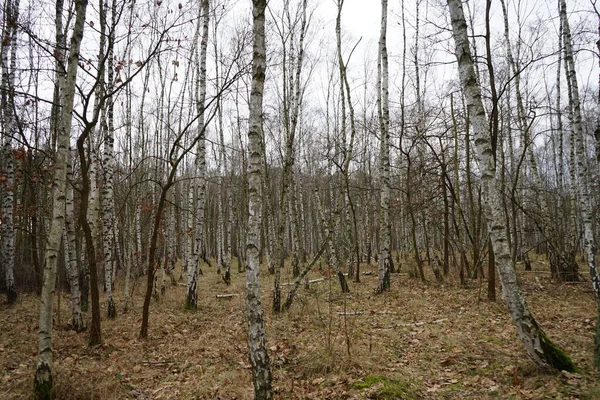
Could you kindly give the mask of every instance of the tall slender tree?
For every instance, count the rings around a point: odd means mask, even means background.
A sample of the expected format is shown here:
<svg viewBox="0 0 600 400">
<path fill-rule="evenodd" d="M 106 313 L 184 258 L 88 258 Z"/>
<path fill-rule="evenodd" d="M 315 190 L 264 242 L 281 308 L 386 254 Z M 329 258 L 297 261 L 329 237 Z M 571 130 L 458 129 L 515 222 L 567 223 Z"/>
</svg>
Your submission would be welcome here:
<svg viewBox="0 0 600 400">
<path fill-rule="evenodd" d="M 206 78 L 206 59 L 209 29 L 210 9 L 209 0 L 200 0 L 199 17 L 198 25 L 195 37 L 195 60 L 197 69 L 195 79 L 196 104 L 198 140 L 198 146 L 195 164 L 197 176 L 194 180 L 196 196 L 194 228 L 194 242 L 192 263 L 188 267 L 188 275 L 186 308 L 194 310 L 197 308 L 197 299 L 198 295 L 197 288 L 198 270 L 200 261 L 206 259 L 205 248 L 205 227 L 204 214 L 206 194 L 206 155 L 205 122 Z"/>
<path fill-rule="evenodd" d="M 527 353 L 540 368 L 547 370 L 554 369 L 572 371 L 578 370 L 569 357 L 552 342 L 539 326 L 531 313 L 520 289 L 508 246 L 505 222 L 502 212 L 500 187 L 496 177 L 496 171 L 488 121 L 483 104 L 480 86 L 476 77 L 461 0 L 447 0 L 449 8 L 461 87 L 467 103 L 467 107 L 473 131 L 477 157 L 481 174 L 483 199 L 485 203 L 485 215 L 504 295 L 521 340 L 525 346 Z"/>
<path fill-rule="evenodd" d="M 380 183 L 380 201 L 379 214 L 380 238 L 378 276 L 378 283 L 377 292 L 381 293 L 390 289 L 390 270 L 391 264 L 390 243 L 391 229 L 389 212 L 390 188 L 389 125 L 389 80 L 387 46 L 387 0 L 381 0 L 382 8 L 377 72 L 378 74 L 378 90 L 377 97 L 380 137 L 379 177 Z"/>
<path fill-rule="evenodd" d="M 105 15 L 109 9 L 111 17 L 109 26 L 106 16 L 100 22 L 108 27 L 107 76 L 107 96 L 105 104 L 106 114 L 103 124 L 104 139 L 103 160 L 104 183 L 102 192 L 103 240 L 104 264 L 107 310 L 108 317 L 112 318 L 116 317 L 116 308 L 112 293 L 112 277 L 114 269 L 114 256 L 113 252 L 115 224 L 114 197 L 114 171 L 115 167 L 114 146 L 114 101 L 113 97 L 114 83 L 114 40 L 116 25 L 117 11 L 116 2 L 113 0 L 111 6 L 107 0 L 103 8 Z"/>
<path fill-rule="evenodd" d="M 62 95 L 62 108 L 60 112 L 57 140 L 57 147 L 55 155 L 52 194 L 53 202 L 50 229 L 46 243 L 44 277 L 40 302 L 40 315 L 38 337 L 38 347 L 39 355 L 34 378 L 34 398 L 39 399 L 54 399 L 53 370 L 53 350 L 52 341 L 53 319 L 52 315 L 58 257 L 60 242 L 64 226 L 65 212 L 67 163 L 72 115 L 74 101 L 80 50 L 84 30 L 87 5 L 87 0 L 76 0 L 74 4 L 76 15 L 70 42 L 64 85 L 61 89 Z M 62 8 L 57 7 L 56 22 L 57 31 L 62 30 Z"/>
<path fill-rule="evenodd" d="M 0 122 L 2 129 L 2 161 L 4 173 L 2 177 L 2 216 L 1 220 L 2 238 L 2 260 L 4 267 L 6 280 L 7 302 L 12 305 L 17 299 L 17 293 L 14 275 L 15 258 L 14 207 L 15 177 L 13 147 L 12 149 L 13 138 L 18 130 L 14 98 L 15 94 L 14 88 L 16 71 L 17 47 L 17 32 L 19 13 L 19 0 L 6 0 L 4 14 L 4 22 L 2 26 L 2 39 L 0 50 L 1 78 L 0 87 Z"/>
<path fill-rule="evenodd" d="M 67 170 L 66 207 L 64 238 L 65 260 L 66 267 L 69 284 L 71 291 L 72 329 L 78 332 L 84 331 L 86 327 L 81 305 L 81 294 L 79 281 L 80 277 L 77 263 L 76 244 L 75 218 L 73 188 L 72 183 L 73 179 L 71 159 L 71 152 L 69 151 Z"/>
<path fill-rule="evenodd" d="M 574 59 L 571 33 L 567 13 L 566 0 L 560 0 L 560 15 L 563 31 L 563 39 L 565 58 L 565 68 L 569 85 L 569 99 L 573 117 L 571 123 L 571 134 L 574 138 L 576 157 L 572 157 L 570 169 L 577 172 L 577 184 L 579 204 L 583 226 L 584 249 L 597 304 L 597 308 L 600 316 L 600 276 L 596 263 L 596 245 L 593 227 L 593 219 L 594 215 L 592 211 L 590 184 L 590 176 L 588 175 L 587 156 L 585 149 L 579 91 Z M 595 353 L 595 366 L 600 369 L 600 323 L 597 322 L 594 345 Z"/>
<path fill-rule="evenodd" d="M 260 265 L 259 261 L 260 231 L 262 219 L 261 188 L 262 168 L 263 102 L 263 94 L 266 71 L 265 18 L 266 0 L 253 0 L 253 53 L 251 90 L 249 104 L 248 150 L 249 155 L 248 174 L 248 222 L 246 250 L 247 261 L 246 272 L 246 297 L 249 341 L 249 351 L 252 370 L 255 400 L 267 400 L 273 398 L 271 368 L 266 343 L 263 311 L 260 298 Z"/>
</svg>

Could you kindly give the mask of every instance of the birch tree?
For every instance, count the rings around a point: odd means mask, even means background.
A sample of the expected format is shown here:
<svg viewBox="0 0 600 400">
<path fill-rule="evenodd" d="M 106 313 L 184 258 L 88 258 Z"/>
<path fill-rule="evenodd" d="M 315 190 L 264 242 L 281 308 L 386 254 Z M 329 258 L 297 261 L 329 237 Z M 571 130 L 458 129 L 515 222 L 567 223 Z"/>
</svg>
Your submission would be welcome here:
<svg viewBox="0 0 600 400">
<path fill-rule="evenodd" d="M 570 105 L 573 116 L 571 123 L 571 134 L 574 138 L 575 143 L 576 157 L 571 157 L 570 169 L 577 172 L 577 178 L 578 198 L 583 225 L 584 249 L 597 304 L 597 308 L 600 315 L 600 277 L 596 263 L 596 245 L 593 227 L 593 215 L 591 207 L 591 196 L 584 140 L 578 84 L 574 61 L 571 32 L 567 15 L 566 0 L 560 0 L 560 15 L 563 31 L 563 39 L 565 59 L 565 70 L 567 75 Z M 600 324 L 597 320 L 594 344 L 596 368 L 600 368 Z"/>
<path fill-rule="evenodd" d="M 77 262 L 76 247 L 75 218 L 74 203 L 72 181 L 73 179 L 70 150 L 69 152 L 67 170 L 66 205 L 65 225 L 64 234 L 65 261 L 71 294 L 72 329 L 78 332 L 84 331 L 86 327 L 81 306 L 81 294 L 79 282 L 79 274 Z"/>
<path fill-rule="evenodd" d="M 209 27 L 209 0 L 200 0 L 199 23 L 195 36 L 195 60 L 197 68 L 195 82 L 197 122 L 197 129 L 199 138 L 195 166 L 197 175 L 195 179 L 196 203 L 194 209 L 195 213 L 193 254 L 192 263 L 188 267 L 187 295 L 186 308 L 196 310 L 198 293 L 197 288 L 198 271 L 200 260 L 205 260 L 204 216 L 206 181 L 206 150 L 205 127 L 206 71 L 206 61 Z"/>
<path fill-rule="evenodd" d="M 64 86 L 62 90 L 62 107 L 59 120 L 57 140 L 57 149 L 55 155 L 52 195 L 53 201 L 50 229 L 46 243 L 44 277 L 40 302 L 40 314 L 38 336 L 38 360 L 34 380 L 34 398 L 39 399 L 50 399 L 54 398 L 52 340 L 53 320 L 52 315 L 59 247 L 64 225 L 65 213 L 67 160 L 73 107 L 81 42 L 83 37 L 87 4 L 87 0 L 76 0 L 74 3 L 76 15 L 70 42 Z M 62 29 L 62 8 L 57 7 L 56 22 L 57 33 Z"/>
<path fill-rule="evenodd" d="M 247 262 L 246 271 L 246 296 L 250 360 L 251 361 L 255 400 L 265 400 L 273 398 L 271 369 L 266 344 L 263 311 L 260 298 L 260 265 L 259 261 L 260 231 L 262 220 L 261 188 L 262 146 L 262 120 L 263 94 L 266 70 L 265 19 L 266 0 L 253 0 L 253 52 L 251 88 L 249 104 L 248 151 L 249 155 L 248 174 L 248 223 L 246 249 Z"/>
<path fill-rule="evenodd" d="M 565 370 L 573 372 L 577 369 L 567 354 L 555 345 L 539 326 L 531 313 L 520 289 L 508 246 L 505 222 L 502 212 L 500 187 L 496 177 L 496 172 L 488 121 L 483 104 L 480 86 L 476 77 L 473 59 L 471 54 L 463 8 L 460 0 L 448 0 L 452 28 L 461 87 L 466 100 L 474 137 L 477 158 L 481 175 L 482 187 L 488 230 L 493 246 L 494 253 L 505 300 L 520 337 L 530 358 L 543 370 Z"/>
<path fill-rule="evenodd" d="M 382 9 L 377 71 L 378 77 L 377 107 L 379 120 L 380 132 L 380 156 L 379 160 L 380 184 L 380 218 L 379 222 L 380 228 L 380 242 L 378 266 L 378 283 L 377 292 L 381 293 L 390 289 L 390 263 L 391 259 L 390 248 L 390 219 L 389 215 L 390 181 L 389 140 L 389 96 L 388 86 L 389 78 L 386 33 L 387 35 L 387 0 L 382 0 Z"/>
<path fill-rule="evenodd" d="M 1 103 L 0 111 L 2 128 L 2 158 L 4 174 L 0 178 L 2 185 L 2 261 L 4 265 L 6 281 L 7 303 L 12 305 L 17 299 L 17 294 L 14 275 L 15 257 L 15 246 L 14 223 L 13 217 L 14 209 L 13 205 L 14 201 L 15 184 L 14 159 L 12 146 L 13 138 L 18 130 L 16 117 L 14 100 L 15 94 L 14 89 L 16 69 L 17 49 L 17 32 L 19 12 L 19 0 L 7 0 L 4 13 L 5 18 L 2 28 L 2 41 L 0 47 L 1 79 L 0 85 Z"/>
<path fill-rule="evenodd" d="M 104 184 L 102 193 L 103 237 L 103 249 L 104 255 L 103 260 L 104 264 L 107 310 L 108 318 L 116 318 L 116 308 L 112 294 L 112 278 L 114 266 L 113 260 L 114 224 L 114 192 L 113 187 L 115 162 L 114 151 L 114 101 L 113 97 L 114 83 L 114 38 L 116 26 L 116 4 L 114 0 L 110 8 L 111 12 L 111 22 L 109 28 L 108 38 L 109 42 L 107 56 L 107 96 L 105 105 L 106 109 L 106 122 L 103 127 L 104 137 L 103 160 Z M 104 18 L 101 17 L 101 24 L 108 25 L 106 18 L 106 12 L 109 7 L 107 0 L 104 9 Z"/>
</svg>

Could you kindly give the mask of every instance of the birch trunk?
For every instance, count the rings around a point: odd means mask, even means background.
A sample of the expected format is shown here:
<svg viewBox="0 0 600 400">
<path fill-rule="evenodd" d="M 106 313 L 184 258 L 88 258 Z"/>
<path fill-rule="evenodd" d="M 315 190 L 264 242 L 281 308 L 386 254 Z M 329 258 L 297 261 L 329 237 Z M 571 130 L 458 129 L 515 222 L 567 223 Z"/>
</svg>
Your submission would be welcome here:
<svg viewBox="0 0 600 400">
<path fill-rule="evenodd" d="M 195 179 L 196 193 L 194 243 L 192 265 L 188 267 L 188 275 L 186 309 L 197 310 L 197 283 L 200 260 L 206 260 L 205 249 L 204 226 L 205 191 L 206 185 L 205 179 L 206 171 L 206 146 L 204 120 L 206 89 L 206 60 L 209 24 L 209 0 L 201 0 L 199 11 L 199 25 L 196 32 L 195 39 L 196 46 L 195 59 L 198 70 L 196 76 L 195 89 L 197 97 L 196 102 L 196 110 L 198 117 L 198 151 L 195 166 L 198 174 Z M 198 39 L 200 39 L 200 44 L 198 47 Z"/>
<path fill-rule="evenodd" d="M 44 278 L 40 300 L 40 314 L 38 340 L 39 355 L 34 378 L 34 398 L 39 399 L 50 399 L 54 398 L 53 375 L 52 333 L 53 327 L 52 313 L 53 307 L 53 297 L 55 288 L 58 254 L 65 216 L 66 204 L 66 182 L 68 150 L 73 106 L 80 49 L 84 29 L 87 0 L 75 0 L 75 7 L 76 16 L 69 48 L 68 64 L 65 85 L 62 92 L 62 107 L 60 115 L 57 139 L 57 148 L 54 169 L 52 192 L 53 201 L 52 218 L 46 245 L 45 257 Z M 57 29 L 62 29 L 62 23 L 58 23 L 59 16 L 57 11 Z"/>
<path fill-rule="evenodd" d="M 575 68 L 570 28 L 567 16 L 566 1 L 561 0 L 560 16 L 563 30 L 563 40 L 565 56 L 565 67 L 569 83 L 568 87 L 570 91 L 569 99 L 573 115 L 571 127 L 571 134 L 575 140 L 575 154 L 571 158 L 571 170 L 577 170 L 577 185 L 580 211 L 583 223 L 584 249 L 598 309 L 600 313 L 600 277 L 596 263 L 596 246 L 593 228 L 592 198 L 590 188 L 584 140 L 581 111 L 577 78 Z M 597 320 L 596 334 L 594 342 L 596 367 L 600 369 L 600 324 Z"/>
<path fill-rule="evenodd" d="M 17 299 L 17 294 L 14 276 L 15 252 L 14 222 L 13 215 L 14 209 L 13 205 L 15 184 L 14 159 L 12 148 L 12 137 L 17 135 L 18 131 L 14 114 L 14 82 L 16 70 L 17 34 L 17 24 L 19 12 L 19 0 L 7 0 L 5 11 L 5 21 L 3 26 L 0 64 L 1 62 L 1 93 L 2 137 L 3 141 L 2 150 L 2 156 L 4 173 L 2 182 L 2 259 L 5 271 L 7 296 L 7 304 L 13 304 Z"/>
<path fill-rule="evenodd" d="M 471 56 L 463 8 L 460 0 L 448 0 L 461 85 L 467 104 L 475 139 L 476 151 L 482 183 L 482 189 L 489 234 L 492 242 L 504 296 L 519 334 L 528 354 L 541 369 L 549 370 L 553 369 L 575 371 L 576 367 L 567 355 L 555 345 L 541 329 L 529 311 L 526 301 L 520 290 L 507 242 L 505 222 L 502 213 L 500 188 L 497 180 L 488 122 L 482 100 L 481 91 L 475 73 L 474 64 Z"/>
<path fill-rule="evenodd" d="M 247 260 L 246 273 L 246 299 L 247 307 L 250 363 L 251 361 L 255 400 L 262 400 L 273 399 L 272 384 L 272 378 L 266 344 L 263 312 L 260 297 L 260 281 L 259 277 L 260 269 L 259 259 L 260 231 L 262 219 L 261 210 L 262 206 L 261 201 L 262 134 L 262 106 L 266 67 L 265 24 L 265 18 L 266 0 L 253 0 L 253 54 L 251 90 L 249 104 L 248 150 L 249 155 L 248 174 L 248 223 L 246 249 Z"/>
<path fill-rule="evenodd" d="M 194 227 L 194 211 L 193 211 L 195 202 L 194 189 L 194 185 L 191 180 L 188 187 L 187 212 L 187 221 L 186 219 L 187 228 L 185 233 L 186 241 L 186 258 L 185 256 L 186 264 L 185 266 L 186 270 L 186 280 L 188 287 L 193 278 L 193 275 L 196 274 L 196 269 L 192 269 L 194 250 L 194 239 L 193 235 Z"/>
<path fill-rule="evenodd" d="M 380 205 L 380 242 L 378 266 L 378 282 L 377 293 L 382 293 L 390 289 L 390 263 L 391 259 L 390 250 L 390 219 L 389 214 L 390 180 L 389 141 L 389 115 L 388 84 L 389 80 L 388 69 L 388 62 L 386 38 L 387 26 L 387 0 L 382 0 L 381 28 L 380 32 L 378 64 L 377 68 L 378 76 L 378 94 L 377 92 L 378 113 L 380 128 Z"/>
<path fill-rule="evenodd" d="M 86 327 L 81 307 L 81 294 L 79 284 L 79 275 L 77 262 L 76 249 L 75 217 L 72 181 L 72 164 L 68 161 L 67 170 L 66 203 L 66 213 L 64 235 L 65 255 L 65 259 L 71 294 L 72 328 L 77 332 L 82 332 Z M 70 153 L 67 160 L 70 160 L 71 156 Z"/>
<path fill-rule="evenodd" d="M 114 261 L 113 256 L 114 228 L 114 189 L 113 189 L 115 161 L 114 152 L 114 103 L 112 94 L 114 86 L 114 76 L 113 65 L 114 53 L 113 48 L 114 34 L 116 26 L 116 7 L 113 0 L 111 12 L 111 22 L 110 27 L 107 60 L 107 96 L 106 100 L 107 124 L 104 128 L 104 146 L 103 150 L 104 182 L 102 197 L 103 223 L 103 248 L 104 256 L 103 260 L 104 264 L 107 310 L 108 318 L 116 318 L 116 308 L 112 294 Z M 108 7 L 108 1 L 104 6 L 105 14 Z M 103 21 L 101 17 L 101 23 L 106 24 L 106 15 Z"/>
</svg>

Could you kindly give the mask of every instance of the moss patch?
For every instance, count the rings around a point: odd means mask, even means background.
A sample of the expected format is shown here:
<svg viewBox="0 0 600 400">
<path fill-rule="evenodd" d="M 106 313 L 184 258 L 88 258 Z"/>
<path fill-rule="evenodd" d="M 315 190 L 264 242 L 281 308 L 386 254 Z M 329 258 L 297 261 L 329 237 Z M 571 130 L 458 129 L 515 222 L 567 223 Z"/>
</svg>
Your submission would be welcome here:
<svg viewBox="0 0 600 400">
<path fill-rule="evenodd" d="M 50 368 L 47 363 L 41 363 L 37 368 L 34 380 L 34 398 L 37 400 L 53 400 L 55 397 L 52 374 Z"/>
<path fill-rule="evenodd" d="M 553 343 L 547 335 L 543 332 L 540 332 L 540 340 L 543 352 L 551 366 L 559 371 L 575 372 L 579 372 L 579 370 L 569 356 L 561 349 Z"/>
<path fill-rule="evenodd" d="M 379 399 L 383 400 L 388 399 L 403 399 L 408 400 L 417 398 L 413 392 L 410 383 L 406 382 L 392 380 L 386 377 L 377 375 L 368 375 L 360 380 L 353 383 L 352 388 L 360 390 L 365 390 L 369 388 L 370 392 L 367 396 L 372 399 Z"/>
</svg>

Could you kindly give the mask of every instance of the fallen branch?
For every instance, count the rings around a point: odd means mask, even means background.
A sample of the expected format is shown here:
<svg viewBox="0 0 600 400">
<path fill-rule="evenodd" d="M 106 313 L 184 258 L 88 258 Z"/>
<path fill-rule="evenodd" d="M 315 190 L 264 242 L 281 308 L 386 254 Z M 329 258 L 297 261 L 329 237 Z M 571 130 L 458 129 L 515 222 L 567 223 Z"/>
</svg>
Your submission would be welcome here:
<svg viewBox="0 0 600 400">
<path fill-rule="evenodd" d="M 361 315 L 364 313 L 362 312 L 337 312 L 337 315 L 344 316 L 354 316 Z"/>
<path fill-rule="evenodd" d="M 238 295 L 240 294 L 234 293 L 230 294 L 218 294 L 217 293 L 216 298 L 231 298 L 236 296 L 240 296 Z"/>
<path fill-rule="evenodd" d="M 317 279 L 309 280 L 308 283 L 309 284 L 321 282 L 326 280 L 330 278 L 319 278 Z M 295 285 L 295 282 L 288 282 L 286 283 L 282 283 L 281 286 L 291 286 Z"/>
<path fill-rule="evenodd" d="M 416 327 L 423 326 L 427 324 L 438 324 L 448 320 L 447 318 L 442 318 L 444 319 L 440 319 L 429 322 L 423 321 L 412 323 L 394 324 L 388 327 L 377 325 L 378 324 L 373 325 L 374 330 L 375 329 L 393 329 L 399 327 Z"/>
</svg>

